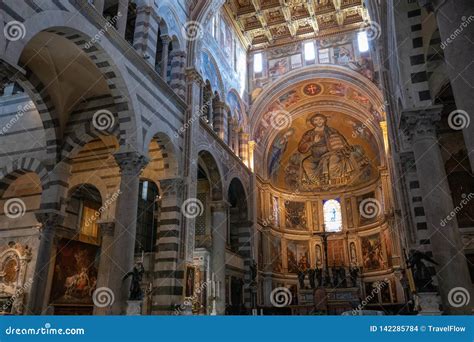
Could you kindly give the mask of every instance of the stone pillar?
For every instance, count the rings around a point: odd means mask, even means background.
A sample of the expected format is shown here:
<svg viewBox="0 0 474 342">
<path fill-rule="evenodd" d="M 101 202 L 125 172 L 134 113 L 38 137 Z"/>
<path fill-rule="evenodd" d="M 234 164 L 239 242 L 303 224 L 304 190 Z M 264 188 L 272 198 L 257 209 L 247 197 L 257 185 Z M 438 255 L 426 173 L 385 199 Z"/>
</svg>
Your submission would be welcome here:
<svg viewBox="0 0 474 342">
<path fill-rule="evenodd" d="M 118 11 L 121 14 L 117 22 L 117 30 L 121 36 L 121 37 L 125 37 L 126 28 L 127 24 L 128 10 L 128 0 L 119 0 Z"/>
<path fill-rule="evenodd" d="M 172 51 L 170 55 L 171 61 L 170 85 L 177 95 L 183 98 L 185 97 L 185 90 L 186 86 L 185 77 L 186 79 L 185 71 L 186 55 L 184 51 Z"/>
<path fill-rule="evenodd" d="M 184 301 L 183 295 L 185 264 L 182 257 L 182 251 L 185 247 L 182 242 L 183 240 L 181 225 L 182 220 L 181 209 L 183 198 L 184 182 L 182 178 L 160 180 L 161 198 L 160 215 L 158 224 L 157 239 L 154 270 L 153 291 L 153 301 L 152 308 L 153 314 L 173 314 L 173 307 L 182 305 Z"/>
<path fill-rule="evenodd" d="M 137 12 L 136 25 L 134 33 L 133 46 L 135 50 L 147 60 L 154 68 L 155 62 L 157 46 L 157 39 L 158 41 L 157 33 L 159 29 L 159 25 L 155 11 L 153 7 L 144 5 L 137 8 Z"/>
<path fill-rule="evenodd" d="M 225 105 L 223 102 L 219 101 L 214 101 L 213 105 L 214 115 L 214 119 L 213 128 L 214 130 L 221 139 L 224 140 L 225 136 L 225 126 L 226 122 L 225 117 L 226 116 L 225 109 Z"/>
<path fill-rule="evenodd" d="M 246 165 L 249 166 L 248 161 L 248 146 L 249 134 L 242 131 L 240 131 L 239 134 L 239 156 Z"/>
<path fill-rule="evenodd" d="M 113 262 L 109 278 L 109 285 L 115 296 L 115 301 L 112 307 L 112 314 L 121 314 L 125 313 L 127 300 L 129 295 L 130 281 L 130 277 L 124 281 L 122 279 L 125 274 L 133 269 L 134 263 L 134 254 L 136 234 L 136 227 L 138 204 L 139 182 L 139 176 L 144 166 L 148 163 L 148 159 L 135 151 L 119 151 L 114 156 L 121 171 L 120 196 L 118 197 L 116 209 L 114 241 L 113 250 Z"/>
<path fill-rule="evenodd" d="M 163 45 L 162 55 L 161 66 L 161 75 L 166 82 L 168 82 L 167 79 L 168 66 L 169 52 L 169 44 L 171 43 L 171 39 L 169 36 L 163 35 L 161 37 Z"/>
<path fill-rule="evenodd" d="M 232 128 L 233 134 L 232 133 L 233 143 L 232 141 L 233 146 L 233 150 L 236 155 L 239 156 L 239 129 L 237 121 L 234 120 Z"/>
<path fill-rule="evenodd" d="M 465 288 L 474 298 L 466 259 L 464 255 L 458 225 L 454 216 L 450 221 L 446 219 L 455 213 L 453 203 L 441 154 L 436 135 L 436 123 L 440 118 L 442 106 L 436 106 L 424 109 L 405 111 L 402 115 L 402 127 L 410 138 L 415 156 L 416 170 L 420 184 L 430 238 L 433 249 L 433 258 L 440 264 L 436 267 L 439 291 L 443 302 L 444 311 L 453 314 L 471 314 L 472 303 L 457 309 L 450 305 L 448 294 L 451 290 L 457 287 Z"/>
<path fill-rule="evenodd" d="M 216 305 L 217 315 L 225 315 L 225 261 L 227 236 L 228 213 L 229 205 L 225 201 L 211 202 L 212 228 L 212 244 L 211 267 L 216 282 L 219 282 L 218 293 L 216 288 Z"/>
<path fill-rule="evenodd" d="M 37 212 L 35 215 L 41 226 L 40 231 L 40 240 L 34 274 L 32 287 L 30 293 L 27 314 L 40 315 L 42 314 L 45 301 L 49 296 L 46 291 L 49 277 L 50 264 L 54 260 L 53 251 L 54 239 L 57 226 L 63 222 L 64 218 L 65 217 L 58 212 L 52 211 Z"/>
<path fill-rule="evenodd" d="M 111 266 L 114 263 L 113 254 L 114 234 L 115 222 L 99 222 L 99 229 L 101 236 L 101 242 L 100 257 L 98 271 L 97 284 L 96 288 L 109 287 L 109 280 Z M 94 315 L 105 315 L 110 314 L 111 308 L 110 306 L 102 307 L 94 306 Z"/>
<path fill-rule="evenodd" d="M 459 121 L 460 128 L 464 128 L 463 131 L 465 143 L 468 153 L 472 172 L 474 172 L 474 123 L 472 122 L 474 119 L 474 66 L 473 62 L 474 46 L 472 42 L 474 35 L 474 2 L 471 0 L 459 0 L 453 1 L 437 0 L 433 0 L 435 7 L 435 12 L 442 41 L 441 46 L 444 51 L 446 73 L 450 78 L 457 109 L 467 112 L 467 118 L 463 115 L 465 119 L 470 118 L 470 123 L 468 126 L 467 121 Z M 461 114 L 458 118 L 462 119 Z"/>
<path fill-rule="evenodd" d="M 104 8 L 104 4 L 105 0 L 94 0 L 93 5 L 99 14 L 102 15 L 103 13 Z"/>
</svg>

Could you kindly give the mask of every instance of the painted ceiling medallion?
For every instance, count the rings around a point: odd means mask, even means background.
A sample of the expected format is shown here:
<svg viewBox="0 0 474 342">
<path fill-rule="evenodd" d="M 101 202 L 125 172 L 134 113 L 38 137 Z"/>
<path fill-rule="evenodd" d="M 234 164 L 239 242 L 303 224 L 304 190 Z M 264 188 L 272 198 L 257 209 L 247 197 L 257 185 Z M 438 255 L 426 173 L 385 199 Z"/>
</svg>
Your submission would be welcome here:
<svg viewBox="0 0 474 342">
<path fill-rule="evenodd" d="M 310 96 L 314 96 L 318 95 L 322 93 L 322 88 L 319 84 L 313 83 L 307 84 L 309 85 L 304 86 L 303 91 L 305 95 Z"/>
</svg>

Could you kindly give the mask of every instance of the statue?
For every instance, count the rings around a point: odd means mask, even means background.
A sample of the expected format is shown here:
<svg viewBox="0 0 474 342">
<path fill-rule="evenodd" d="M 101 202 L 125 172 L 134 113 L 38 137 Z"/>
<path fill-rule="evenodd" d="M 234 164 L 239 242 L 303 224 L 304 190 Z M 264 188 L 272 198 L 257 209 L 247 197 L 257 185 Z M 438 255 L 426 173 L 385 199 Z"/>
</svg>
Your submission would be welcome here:
<svg viewBox="0 0 474 342">
<path fill-rule="evenodd" d="M 145 271 L 142 262 L 137 262 L 132 271 L 128 272 L 123 278 L 123 281 L 127 279 L 130 275 L 132 278 L 130 287 L 130 291 L 129 300 L 141 300 L 143 297 L 143 295 L 140 284 L 141 283 L 144 271 Z"/>
<path fill-rule="evenodd" d="M 308 271 L 307 271 L 310 284 L 311 289 L 315 289 L 316 288 L 315 279 L 315 270 L 314 270 L 310 268 Z"/>
<path fill-rule="evenodd" d="M 350 272 L 350 276 L 352 285 L 352 287 L 357 287 L 358 285 L 357 283 L 359 275 L 359 267 L 355 266 L 356 267 L 351 267 L 349 271 Z"/>
<path fill-rule="evenodd" d="M 411 250 L 409 256 L 409 261 L 408 259 L 409 267 L 412 269 L 415 285 L 418 291 L 423 292 L 432 292 L 436 290 L 432 282 L 432 277 L 433 275 L 423 261 L 423 259 L 435 265 L 439 265 L 425 252 L 418 251 L 416 250 Z"/>
</svg>

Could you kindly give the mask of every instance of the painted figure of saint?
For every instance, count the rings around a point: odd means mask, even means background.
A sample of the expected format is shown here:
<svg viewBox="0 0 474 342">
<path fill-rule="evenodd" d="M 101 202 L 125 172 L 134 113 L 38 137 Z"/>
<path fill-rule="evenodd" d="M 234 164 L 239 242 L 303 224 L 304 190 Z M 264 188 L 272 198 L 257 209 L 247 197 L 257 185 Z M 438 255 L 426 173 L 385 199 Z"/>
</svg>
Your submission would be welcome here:
<svg viewBox="0 0 474 342">
<path fill-rule="evenodd" d="M 279 165 L 282 157 L 287 148 L 290 137 L 294 135 L 295 129 L 291 128 L 281 135 L 282 136 L 277 137 L 273 145 L 271 154 L 269 158 L 269 164 L 268 168 L 270 176 L 273 176 Z"/>
<path fill-rule="evenodd" d="M 332 180 L 335 183 L 344 183 L 344 177 L 348 177 L 357 167 L 357 163 L 351 155 L 353 149 L 342 134 L 336 129 L 327 126 L 327 116 L 318 113 L 311 116 L 307 121 L 313 128 L 305 133 L 299 143 L 298 151 L 303 154 L 310 154 L 302 160 L 303 176 L 303 180 L 309 183 L 326 184 L 330 184 Z"/>
</svg>

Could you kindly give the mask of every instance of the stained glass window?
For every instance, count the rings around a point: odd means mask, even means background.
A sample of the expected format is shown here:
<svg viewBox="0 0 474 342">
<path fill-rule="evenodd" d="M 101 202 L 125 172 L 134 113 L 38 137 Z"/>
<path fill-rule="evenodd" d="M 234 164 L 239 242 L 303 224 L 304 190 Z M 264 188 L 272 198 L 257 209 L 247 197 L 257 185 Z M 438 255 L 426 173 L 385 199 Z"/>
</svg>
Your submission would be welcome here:
<svg viewBox="0 0 474 342">
<path fill-rule="evenodd" d="M 323 210 L 325 230 L 327 232 L 340 232 L 342 229 L 342 223 L 341 206 L 339 200 L 335 199 L 330 200 L 323 201 Z"/>
</svg>

